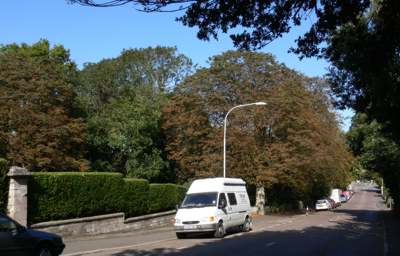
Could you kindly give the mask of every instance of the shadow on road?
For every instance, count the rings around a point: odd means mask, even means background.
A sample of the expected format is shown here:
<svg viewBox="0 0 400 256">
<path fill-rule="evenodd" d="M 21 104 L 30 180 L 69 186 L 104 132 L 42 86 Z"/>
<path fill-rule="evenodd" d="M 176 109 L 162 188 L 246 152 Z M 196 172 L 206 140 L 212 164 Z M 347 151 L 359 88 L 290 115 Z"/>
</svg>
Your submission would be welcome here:
<svg viewBox="0 0 400 256">
<path fill-rule="evenodd" d="M 338 216 L 342 216 L 346 217 L 346 221 L 330 221 L 329 226 L 319 226 L 316 222 L 315 226 L 311 223 L 308 228 L 292 230 L 252 232 L 241 236 L 228 236 L 222 239 L 209 240 L 191 247 L 185 248 L 177 249 L 172 246 L 164 248 L 156 248 L 149 250 L 138 250 L 132 249 L 112 254 L 114 256 L 126 256 L 185 255 L 217 255 L 221 256 L 236 255 L 324 255 L 384 255 L 383 238 L 383 225 L 380 211 L 341 209 L 337 209 Z M 304 221 L 312 221 L 312 215 Z"/>
</svg>

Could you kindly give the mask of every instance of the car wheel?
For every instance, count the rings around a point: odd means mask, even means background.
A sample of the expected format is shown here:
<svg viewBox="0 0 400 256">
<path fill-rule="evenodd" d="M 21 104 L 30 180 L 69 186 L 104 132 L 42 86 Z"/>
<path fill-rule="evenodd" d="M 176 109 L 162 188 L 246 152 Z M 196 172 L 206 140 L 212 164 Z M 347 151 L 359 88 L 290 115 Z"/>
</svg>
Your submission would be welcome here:
<svg viewBox="0 0 400 256">
<path fill-rule="evenodd" d="M 37 255 L 38 256 L 54 256 L 51 249 L 50 248 L 46 246 L 43 246 L 39 248 L 37 252 L 38 252 Z"/>
<path fill-rule="evenodd" d="M 179 239 L 181 239 L 186 238 L 186 234 L 184 233 L 176 233 L 176 237 Z"/>
<path fill-rule="evenodd" d="M 247 217 L 246 218 L 244 224 L 242 226 L 242 231 L 245 232 L 249 232 L 252 228 L 252 223 L 251 218 Z"/>
<path fill-rule="evenodd" d="M 225 234 L 225 230 L 224 226 L 222 222 L 219 222 L 218 224 L 215 232 L 214 235 L 215 238 L 223 238 Z"/>
</svg>

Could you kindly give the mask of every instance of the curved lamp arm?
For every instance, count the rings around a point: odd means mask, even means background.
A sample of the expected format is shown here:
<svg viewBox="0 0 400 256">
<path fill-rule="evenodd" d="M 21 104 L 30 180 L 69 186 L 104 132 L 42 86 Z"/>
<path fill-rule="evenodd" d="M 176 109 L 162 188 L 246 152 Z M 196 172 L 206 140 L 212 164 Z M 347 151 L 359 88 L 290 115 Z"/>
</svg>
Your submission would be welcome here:
<svg viewBox="0 0 400 256">
<path fill-rule="evenodd" d="M 264 102 L 254 102 L 256 103 L 251 103 L 239 105 L 232 107 L 226 114 L 224 120 L 224 125 L 223 144 L 223 176 L 225 179 L 226 175 L 226 136 L 227 120 L 228 116 L 234 109 L 251 106 L 256 105 L 258 106 L 265 105 L 267 104 Z"/>
</svg>

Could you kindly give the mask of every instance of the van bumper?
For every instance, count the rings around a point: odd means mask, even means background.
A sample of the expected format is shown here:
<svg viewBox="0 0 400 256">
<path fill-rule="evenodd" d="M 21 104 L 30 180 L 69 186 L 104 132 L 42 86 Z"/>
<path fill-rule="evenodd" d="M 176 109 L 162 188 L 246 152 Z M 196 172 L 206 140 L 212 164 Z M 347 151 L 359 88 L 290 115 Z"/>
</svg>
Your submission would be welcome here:
<svg viewBox="0 0 400 256">
<path fill-rule="evenodd" d="M 175 225 L 175 232 L 180 233 L 185 233 L 204 232 L 210 232 L 215 231 L 217 227 L 217 223 L 214 223 L 210 224 L 205 224 L 187 225 Z"/>
</svg>

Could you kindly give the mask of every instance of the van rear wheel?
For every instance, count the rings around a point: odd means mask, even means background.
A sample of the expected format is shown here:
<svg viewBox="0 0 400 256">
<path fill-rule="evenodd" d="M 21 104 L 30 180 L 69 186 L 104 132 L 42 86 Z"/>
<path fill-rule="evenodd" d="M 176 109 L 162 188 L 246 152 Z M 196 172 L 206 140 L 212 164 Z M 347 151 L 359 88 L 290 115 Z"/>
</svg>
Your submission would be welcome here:
<svg viewBox="0 0 400 256">
<path fill-rule="evenodd" d="M 215 232 L 214 235 L 215 238 L 223 238 L 225 234 L 225 230 L 224 226 L 222 222 L 219 222 L 218 224 Z"/>
<path fill-rule="evenodd" d="M 242 226 L 242 231 L 245 232 L 249 232 L 252 228 L 252 222 L 250 217 L 246 217 L 244 224 Z"/>
</svg>

